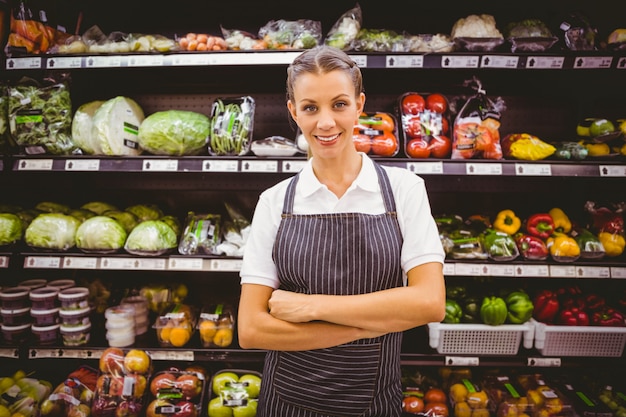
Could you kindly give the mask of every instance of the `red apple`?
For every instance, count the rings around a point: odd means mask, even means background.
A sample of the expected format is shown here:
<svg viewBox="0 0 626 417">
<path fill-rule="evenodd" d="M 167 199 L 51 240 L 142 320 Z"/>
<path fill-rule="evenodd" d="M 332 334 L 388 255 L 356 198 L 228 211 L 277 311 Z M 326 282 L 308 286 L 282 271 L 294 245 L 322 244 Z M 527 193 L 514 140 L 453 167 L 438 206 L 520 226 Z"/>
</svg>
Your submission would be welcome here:
<svg viewBox="0 0 626 417">
<path fill-rule="evenodd" d="M 179 376 L 176 380 L 176 387 L 181 390 L 183 396 L 187 399 L 193 399 L 197 397 L 201 394 L 203 386 L 203 381 L 199 379 L 197 375 L 192 373 L 186 373 Z"/>
<path fill-rule="evenodd" d="M 111 347 L 106 349 L 102 354 L 99 360 L 99 368 L 101 372 L 105 373 L 109 373 L 117 375 L 122 375 L 124 372 L 124 353 L 122 349 L 118 348 Z"/>
<path fill-rule="evenodd" d="M 115 400 L 110 397 L 101 396 L 97 395 L 92 405 L 92 417 L 115 417 L 116 409 L 117 404 Z"/>
<path fill-rule="evenodd" d="M 132 349 L 125 354 L 123 363 L 125 371 L 129 373 L 147 374 L 151 367 L 151 360 L 149 355 L 145 351 L 138 349 Z"/>
<path fill-rule="evenodd" d="M 123 394 L 124 382 L 124 377 L 120 376 L 116 376 L 111 374 L 103 374 L 98 377 L 96 384 L 96 390 L 97 394 L 101 395 L 110 396 L 120 396 Z"/>
<path fill-rule="evenodd" d="M 174 414 L 175 417 L 197 417 L 197 410 L 194 403 L 187 401 L 179 401 L 175 407 L 176 410 Z"/>
<path fill-rule="evenodd" d="M 175 409 L 174 405 L 168 401 L 164 399 L 156 399 L 150 402 L 146 408 L 146 417 L 167 417 L 174 413 Z"/>
<path fill-rule="evenodd" d="M 164 372 L 156 375 L 151 379 L 150 386 L 150 393 L 156 398 L 160 390 L 164 390 L 171 389 L 176 387 L 176 376 L 169 372 Z"/>
<path fill-rule="evenodd" d="M 141 405 L 139 402 L 132 400 L 124 400 L 119 403 L 116 409 L 115 417 L 138 417 L 141 412 Z"/>
</svg>

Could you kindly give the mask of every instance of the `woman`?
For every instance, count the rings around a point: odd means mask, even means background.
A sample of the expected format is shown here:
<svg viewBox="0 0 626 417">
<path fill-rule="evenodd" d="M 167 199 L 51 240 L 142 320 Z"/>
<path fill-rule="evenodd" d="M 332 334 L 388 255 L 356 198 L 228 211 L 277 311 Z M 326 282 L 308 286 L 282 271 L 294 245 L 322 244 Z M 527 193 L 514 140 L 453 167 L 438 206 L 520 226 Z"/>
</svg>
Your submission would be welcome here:
<svg viewBox="0 0 626 417">
<path fill-rule="evenodd" d="M 381 416 L 392 417 L 401 415 L 400 351 L 402 332 L 427 323 L 441 321 L 445 314 L 445 291 L 442 269 L 444 254 L 422 179 L 405 169 L 380 166 L 354 148 L 352 134 L 365 103 L 360 70 L 347 54 L 331 47 L 320 46 L 300 54 L 288 68 L 287 89 L 287 109 L 307 140 L 311 157 L 301 172 L 263 192 L 257 204 L 240 274 L 242 283 L 238 321 L 240 347 L 267 349 L 257 417 Z"/>
</svg>

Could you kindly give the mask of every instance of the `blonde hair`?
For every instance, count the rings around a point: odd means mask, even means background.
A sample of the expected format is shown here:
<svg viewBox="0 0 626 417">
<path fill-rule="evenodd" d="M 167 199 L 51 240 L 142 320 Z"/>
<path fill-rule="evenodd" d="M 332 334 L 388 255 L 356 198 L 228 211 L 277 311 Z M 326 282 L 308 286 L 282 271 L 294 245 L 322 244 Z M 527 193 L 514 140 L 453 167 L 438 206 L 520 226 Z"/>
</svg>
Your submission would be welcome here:
<svg viewBox="0 0 626 417">
<path fill-rule="evenodd" d="M 339 49 L 325 45 L 321 45 L 305 51 L 294 59 L 287 69 L 287 79 L 286 83 L 287 95 L 287 100 L 293 102 L 294 98 L 294 93 L 293 86 L 299 75 L 304 73 L 323 74 L 336 70 L 344 71 L 351 79 L 354 85 L 355 91 L 355 97 L 363 92 L 363 84 L 361 71 L 354 61 L 343 51 Z"/>
</svg>

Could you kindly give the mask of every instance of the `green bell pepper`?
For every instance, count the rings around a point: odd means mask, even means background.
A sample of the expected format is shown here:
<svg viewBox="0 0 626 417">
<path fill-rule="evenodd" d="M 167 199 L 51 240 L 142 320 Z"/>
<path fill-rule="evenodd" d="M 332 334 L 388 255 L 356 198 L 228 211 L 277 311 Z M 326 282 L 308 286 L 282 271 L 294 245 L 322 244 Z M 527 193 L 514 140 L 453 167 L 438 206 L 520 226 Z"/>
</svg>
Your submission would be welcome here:
<svg viewBox="0 0 626 417">
<path fill-rule="evenodd" d="M 513 237 L 505 232 L 501 232 L 491 228 L 485 230 L 482 234 L 485 249 L 491 259 L 498 261 L 509 261 L 514 259 L 519 255 L 519 251 Z"/>
<path fill-rule="evenodd" d="M 443 323 L 448 323 L 453 324 L 460 323 L 463 312 L 461 306 L 454 300 L 446 300 L 445 309 L 445 313 L 446 313 L 444 318 Z"/>
<path fill-rule="evenodd" d="M 505 298 L 505 302 L 508 310 L 507 317 L 508 322 L 512 324 L 522 324 L 529 320 L 532 316 L 534 307 L 530 297 L 525 292 L 519 291 L 514 291 Z"/>
<path fill-rule="evenodd" d="M 505 301 L 503 298 L 495 296 L 488 296 L 483 299 L 480 310 L 480 316 L 483 323 L 489 325 L 501 325 L 507 320 L 507 306 Z"/>
<path fill-rule="evenodd" d="M 462 285 L 457 285 L 447 286 L 446 284 L 446 299 L 451 299 L 457 301 L 457 302 L 463 299 L 466 295 L 466 287 Z"/>
<path fill-rule="evenodd" d="M 464 299 L 461 306 L 463 310 L 462 322 L 467 323 L 481 323 L 480 312 L 481 302 L 479 298 L 473 296 L 469 296 Z"/>
</svg>

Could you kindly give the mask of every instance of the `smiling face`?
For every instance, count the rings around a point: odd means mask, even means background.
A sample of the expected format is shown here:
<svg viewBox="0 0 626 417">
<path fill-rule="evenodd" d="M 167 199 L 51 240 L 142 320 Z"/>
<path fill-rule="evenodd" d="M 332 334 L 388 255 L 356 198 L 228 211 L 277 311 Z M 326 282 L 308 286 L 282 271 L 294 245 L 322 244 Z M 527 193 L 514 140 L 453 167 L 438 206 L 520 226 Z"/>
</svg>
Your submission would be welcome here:
<svg viewBox="0 0 626 417">
<path fill-rule="evenodd" d="M 294 120 L 300 128 L 308 143 L 310 151 L 315 157 L 333 159 L 346 156 L 356 152 L 352 138 L 354 127 L 363 109 L 365 98 L 364 94 L 360 93 L 355 96 L 355 87 L 348 73 L 341 70 L 334 70 L 324 73 L 301 73 L 293 84 L 293 100 L 288 101 L 288 108 Z"/>
</svg>

